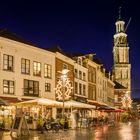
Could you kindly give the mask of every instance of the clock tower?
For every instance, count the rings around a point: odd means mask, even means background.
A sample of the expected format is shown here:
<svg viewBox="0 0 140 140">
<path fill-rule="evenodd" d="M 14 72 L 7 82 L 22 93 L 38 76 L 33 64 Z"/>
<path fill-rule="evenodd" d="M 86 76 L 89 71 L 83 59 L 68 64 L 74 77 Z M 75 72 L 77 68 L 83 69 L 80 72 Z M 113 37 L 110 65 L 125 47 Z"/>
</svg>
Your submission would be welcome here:
<svg viewBox="0 0 140 140">
<path fill-rule="evenodd" d="M 131 65 L 129 61 L 129 47 L 127 39 L 127 34 L 125 32 L 125 23 L 121 17 L 121 8 L 119 11 L 119 17 L 115 24 L 116 26 L 116 32 L 114 36 L 114 40 L 113 53 L 113 57 L 114 61 L 113 70 L 114 81 L 118 82 L 120 84 L 126 88 L 129 93 L 130 96 L 131 92 Z"/>
</svg>

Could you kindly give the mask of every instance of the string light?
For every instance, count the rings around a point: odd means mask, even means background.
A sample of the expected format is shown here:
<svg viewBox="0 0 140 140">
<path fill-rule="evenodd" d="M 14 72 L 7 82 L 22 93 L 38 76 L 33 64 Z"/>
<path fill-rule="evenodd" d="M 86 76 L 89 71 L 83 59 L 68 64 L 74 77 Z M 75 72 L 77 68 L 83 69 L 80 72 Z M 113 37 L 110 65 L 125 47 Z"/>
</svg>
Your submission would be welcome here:
<svg viewBox="0 0 140 140">
<path fill-rule="evenodd" d="M 128 94 L 127 92 L 123 97 L 122 95 L 121 102 L 124 108 L 126 108 L 131 107 L 132 101 L 129 95 Z"/>
<path fill-rule="evenodd" d="M 59 100 L 63 100 L 63 95 L 64 93 L 64 98 L 65 100 L 69 100 L 71 96 L 70 95 L 71 91 L 72 92 L 73 87 L 72 87 L 69 79 L 67 78 L 66 77 L 64 85 L 63 84 L 63 81 L 61 79 L 59 80 L 55 89 L 56 91 L 56 98 Z M 66 88 L 65 89 L 65 93 L 62 92 L 62 90 L 63 86 Z"/>
</svg>

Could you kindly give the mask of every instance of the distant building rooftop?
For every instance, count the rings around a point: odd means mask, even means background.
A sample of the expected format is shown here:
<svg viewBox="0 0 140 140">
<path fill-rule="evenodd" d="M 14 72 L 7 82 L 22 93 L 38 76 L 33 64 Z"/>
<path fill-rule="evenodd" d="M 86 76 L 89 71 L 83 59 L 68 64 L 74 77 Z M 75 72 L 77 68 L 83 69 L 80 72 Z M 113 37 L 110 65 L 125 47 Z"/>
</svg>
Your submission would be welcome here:
<svg viewBox="0 0 140 140">
<path fill-rule="evenodd" d="M 12 31 L 8 31 L 7 29 L 0 29 L 0 37 L 2 37 L 13 40 L 19 42 L 30 45 L 37 47 L 37 46 L 30 42 L 29 42 L 21 37 L 17 35 L 16 34 L 11 32 Z"/>
<path fill-rule="evenodd" d="M 46 48 L 46 50 L 53 52 L 59 52 L 63 54 L 66 54 L 64 52 L 59 45 L 55 45 L 50 48 Z"/>
</svg>

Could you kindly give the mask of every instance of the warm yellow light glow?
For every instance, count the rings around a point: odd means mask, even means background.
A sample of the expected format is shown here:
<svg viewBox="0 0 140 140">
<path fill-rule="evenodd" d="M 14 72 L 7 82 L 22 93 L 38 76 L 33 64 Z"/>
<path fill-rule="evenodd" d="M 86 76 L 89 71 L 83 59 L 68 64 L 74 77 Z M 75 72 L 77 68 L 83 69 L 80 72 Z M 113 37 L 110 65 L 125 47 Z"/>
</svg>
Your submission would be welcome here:
<svg viewBox="0 0 140 140">
<path fill-rule="evenodd" d="M 70 71 L 67 69 L 63 69 L 62 72 L 63 75 L 65 75 Z"/>
<path fill-rule="evenodd" d="M 122 101 L 121 101 L 124 108 L 129 107 L 131 107 L 132 101 L 129 95 L 128 96 L 128 92 L 126 92 L 126 94 L 122 97 Z"/>
<path fill-rule="evenodd" d="M 129 138 L 129 140 L 132 140 L 133 138 L 133 132 L 132 131 L 133 129 L 130 122 L 128 126 L 128 124 L 123 124 L 123 125 L 119 131 L 120 136 L 121 138 L 119 139 L 126 140 Z"/>
</svg>

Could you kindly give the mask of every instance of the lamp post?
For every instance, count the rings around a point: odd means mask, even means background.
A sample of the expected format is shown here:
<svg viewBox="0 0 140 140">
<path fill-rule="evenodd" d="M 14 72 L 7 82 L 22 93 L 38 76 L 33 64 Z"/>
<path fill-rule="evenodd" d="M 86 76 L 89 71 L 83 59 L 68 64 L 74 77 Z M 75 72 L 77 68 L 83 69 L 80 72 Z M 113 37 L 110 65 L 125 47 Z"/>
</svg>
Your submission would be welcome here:
<svg viewBox="0 0 140 140">
<path fill-rule="evenodd" d="M 56 91 L 56 97 L 57 99 L 62 101 L 63 103 L 62 112 L 62 116 L 64 119 L 65 105 L 65 100 L 68 100 L 70 97 L 70 93 L 71 93 L 73 88 L 70 83 L 70 81 L 67 76 L 67 73 L 70 71 L 68 69 L 64 69 L 60 72 L 61 74 L 61 76 L 59 80 L 55 89 Z"/>
<path fill-rule="evenodd" d="M 62 83 L 62 95 L 63 105 L 62 116 L 64 119 L 65 106 L 65 83 L 67 79 L 67 74 L 69 71 L 70 70 L 64 69 L 63 68 L 61 77 Z"/>
</svg>

